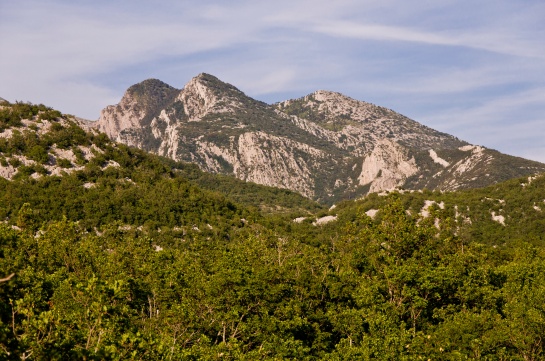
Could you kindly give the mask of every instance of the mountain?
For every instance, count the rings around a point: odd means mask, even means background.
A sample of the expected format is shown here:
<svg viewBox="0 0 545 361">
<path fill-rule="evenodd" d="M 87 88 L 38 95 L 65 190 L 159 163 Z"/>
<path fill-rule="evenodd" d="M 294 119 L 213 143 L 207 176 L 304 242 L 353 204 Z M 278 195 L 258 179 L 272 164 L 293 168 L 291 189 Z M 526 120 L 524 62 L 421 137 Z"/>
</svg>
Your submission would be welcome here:
<svg viewBox="0 0 545 361">
<path fill-rule="evenodd" d="M 231 174 L 242 180 L 293 190 L 307 197 L 326 203 L 374 192 L 399 188 L 452 190 L 484 186 L 515 177 L 545 171 L 544 164 L 510 156 L 479 146 L 471 145 L 453 136 L 434 130 L 389 109 L 353 99 L 338 93 L 327 91 L 317 91 L 304 97 L 269 105 L 246 96 L 243 92 L 209 74 L 199 74 L 180 90 L 153 78 L 129 87 L 119 104 L 104 108 L 95 126 L 114 140 L 177 160 L 196 163 L 202 170 L 215 173 Z"/>
</svg>

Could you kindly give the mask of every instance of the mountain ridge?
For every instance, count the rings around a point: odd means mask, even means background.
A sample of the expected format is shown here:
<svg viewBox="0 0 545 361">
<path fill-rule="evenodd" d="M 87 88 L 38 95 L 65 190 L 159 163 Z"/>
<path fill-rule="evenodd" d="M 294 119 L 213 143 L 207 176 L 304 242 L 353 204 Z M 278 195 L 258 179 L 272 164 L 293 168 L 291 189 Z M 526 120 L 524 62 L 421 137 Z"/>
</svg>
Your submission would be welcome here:
<svg viewBox="0 0 545 361">
<path fill-rule="evenodd" d="M 129 87 L 119 104 L 104 108 L 96 125 L 99 130 L 106 132 L 111 139 L 180 161 L 194 162 L 204 171 L 216 173 L 231 174 L 240 179 L 265 185 L 289 189 L 318 201 L 329 203 L 374 192 L 399 188 L 452 190 L 482 186 L 514 177 L 545 171 L 544 164 L 510 156 L 479 146 L 474 146 L 453 136 L 432 129 L 390 109 L 354 99 L 337 92 L 319 90 L 300 98 L 269 104 L 253 99 L 237 88 L 209 74 L 202 73 L 192 79 L 180 90 L 158 80 L 149 79 Z"/>
</svg>

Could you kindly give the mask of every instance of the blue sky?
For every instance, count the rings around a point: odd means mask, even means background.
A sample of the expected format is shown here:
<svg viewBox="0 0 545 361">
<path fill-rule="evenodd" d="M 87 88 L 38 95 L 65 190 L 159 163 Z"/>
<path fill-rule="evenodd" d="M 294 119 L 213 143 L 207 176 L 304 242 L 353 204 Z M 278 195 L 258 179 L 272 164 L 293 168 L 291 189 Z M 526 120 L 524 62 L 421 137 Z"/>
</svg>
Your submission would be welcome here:
<svg viewBox="0 0 545 361">
<path fill-rule="evenodd" d="M 1 0 L 0 7 L 0 96 L 10 101 L 20 100 L 46 104 L 64 112 L 94 120 L 106 105 L 117 103 L 128 86 L 148 78 L 157 78 L 180 89 L 194 76 L 206 71 L 234 85 L 250 96 L 269 103 L 303 96 L 319 89 L 330 90 L 390 108 L 426 125 L 468 141 L 514 155 L 545 162 L 545 2 L 541 0 L 418 1 L 384 0 L 379 1 L 345 0 L 208 1 L 76 0 Z"/>
</svg>

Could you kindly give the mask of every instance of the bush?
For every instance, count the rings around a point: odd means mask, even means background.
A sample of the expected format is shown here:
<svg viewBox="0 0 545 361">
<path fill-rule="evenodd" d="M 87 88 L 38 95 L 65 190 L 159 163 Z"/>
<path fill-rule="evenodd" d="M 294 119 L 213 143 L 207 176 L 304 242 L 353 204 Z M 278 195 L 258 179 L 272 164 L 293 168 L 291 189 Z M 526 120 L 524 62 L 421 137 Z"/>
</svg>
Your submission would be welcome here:
<svg viewBox="0 0 545 361">
<path fill-rule="evenodd" d="M 27 177 L 36 172 L 33 166 L 31 166 L 21 165 L 18 169 L 17 176 L 23 177 Z"/>
<path fill-rule="evenodd" d="M 71 168 L 72 166 L 72 164 L 70 160 L 63 158 L 57 158 L 56 161 L 57 165 L 63 168 Z"/>
<path fill-rule="evenodd" d="M 47 175 L 48 173 L 47 169 L 42 165 L 41 164 L 37 164 L 33 166 L 33 167 L 36 173 L 43 175 Z"/>
<path fill-rule="evenodd" d="M 31 159 L 39 163 L 43 164 L 47 163 L 49 159 L 49 155 L 47 151 L 43 146 L 39 145 L 35 145 L 28 151 L 27 156 Z"/>
<path fill-rule="evenodd" d="M 39 119 L 42 120 L 48 120 L 50 121 L 55 120 L 58 118 L 62 117 L 62 113 L 56 110 L 49 109 L 39 114 Z"/>
<path fill-rule="evenodd" d="M 87 163 L 83 151 L 78 147 L 76 146 L 72 148 L 72 150 L 76 158 L 76 164 L 79 165 L 83 165 Z"/>
<path fill-rule="evenodd" d="M 22 166 L 22 162 L 17 158 L 13 158 L 15 157 L 11 158 L 10 157 L 9 164 L 11 164 L 14 168 L 18 168 L 21 164 Z"/>
</svg>

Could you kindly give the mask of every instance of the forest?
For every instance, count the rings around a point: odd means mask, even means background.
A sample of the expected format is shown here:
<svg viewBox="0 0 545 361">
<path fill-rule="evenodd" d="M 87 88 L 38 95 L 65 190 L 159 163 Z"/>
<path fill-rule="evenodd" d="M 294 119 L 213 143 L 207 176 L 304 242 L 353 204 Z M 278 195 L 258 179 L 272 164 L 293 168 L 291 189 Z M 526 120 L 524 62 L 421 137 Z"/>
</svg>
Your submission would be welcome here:
<svg viewBox="0 0 545 361">
<path fill-rule="evenodd" d="M 0 359 L 14 360 L 416 360 L 544 360 L 545 308 L 545 250 L 543 243 L 545 176 L 517 179 L 485 188 L 449 193 L 425 190 L 418 193 L 400 190 L 386 194 L 372 194 L 360 200 L 342 202 L 329 209 L 290 192 L 237 181 L 230 177 L 205 175 L 193 166 L 168 160 L 109 141 L 104 135 L 85 130 L 48 107 L 15 104 L 0 108 L 2 130 L 11 130 L 11 137 L 0 137 L 1 164 L 18 169 L 12 180 L 0 178 L 0 310 Z M 52 149 L 71 149 L 77 160 L 57 162 L 64 170 L 58 175 L 50 174 Z M 328 215 L 337 217 L 332 223 L 316 224 L 316 219 Z M 93 157 L 85 157 L 82 150 L 94 146 Z M 41 132 L 41 122 L 55 124 Z M 30 118 L 38 124 L 34 126 L 22 120 Z M 503 224 L 493 217 L 502 215 Z"/>
</svg>

